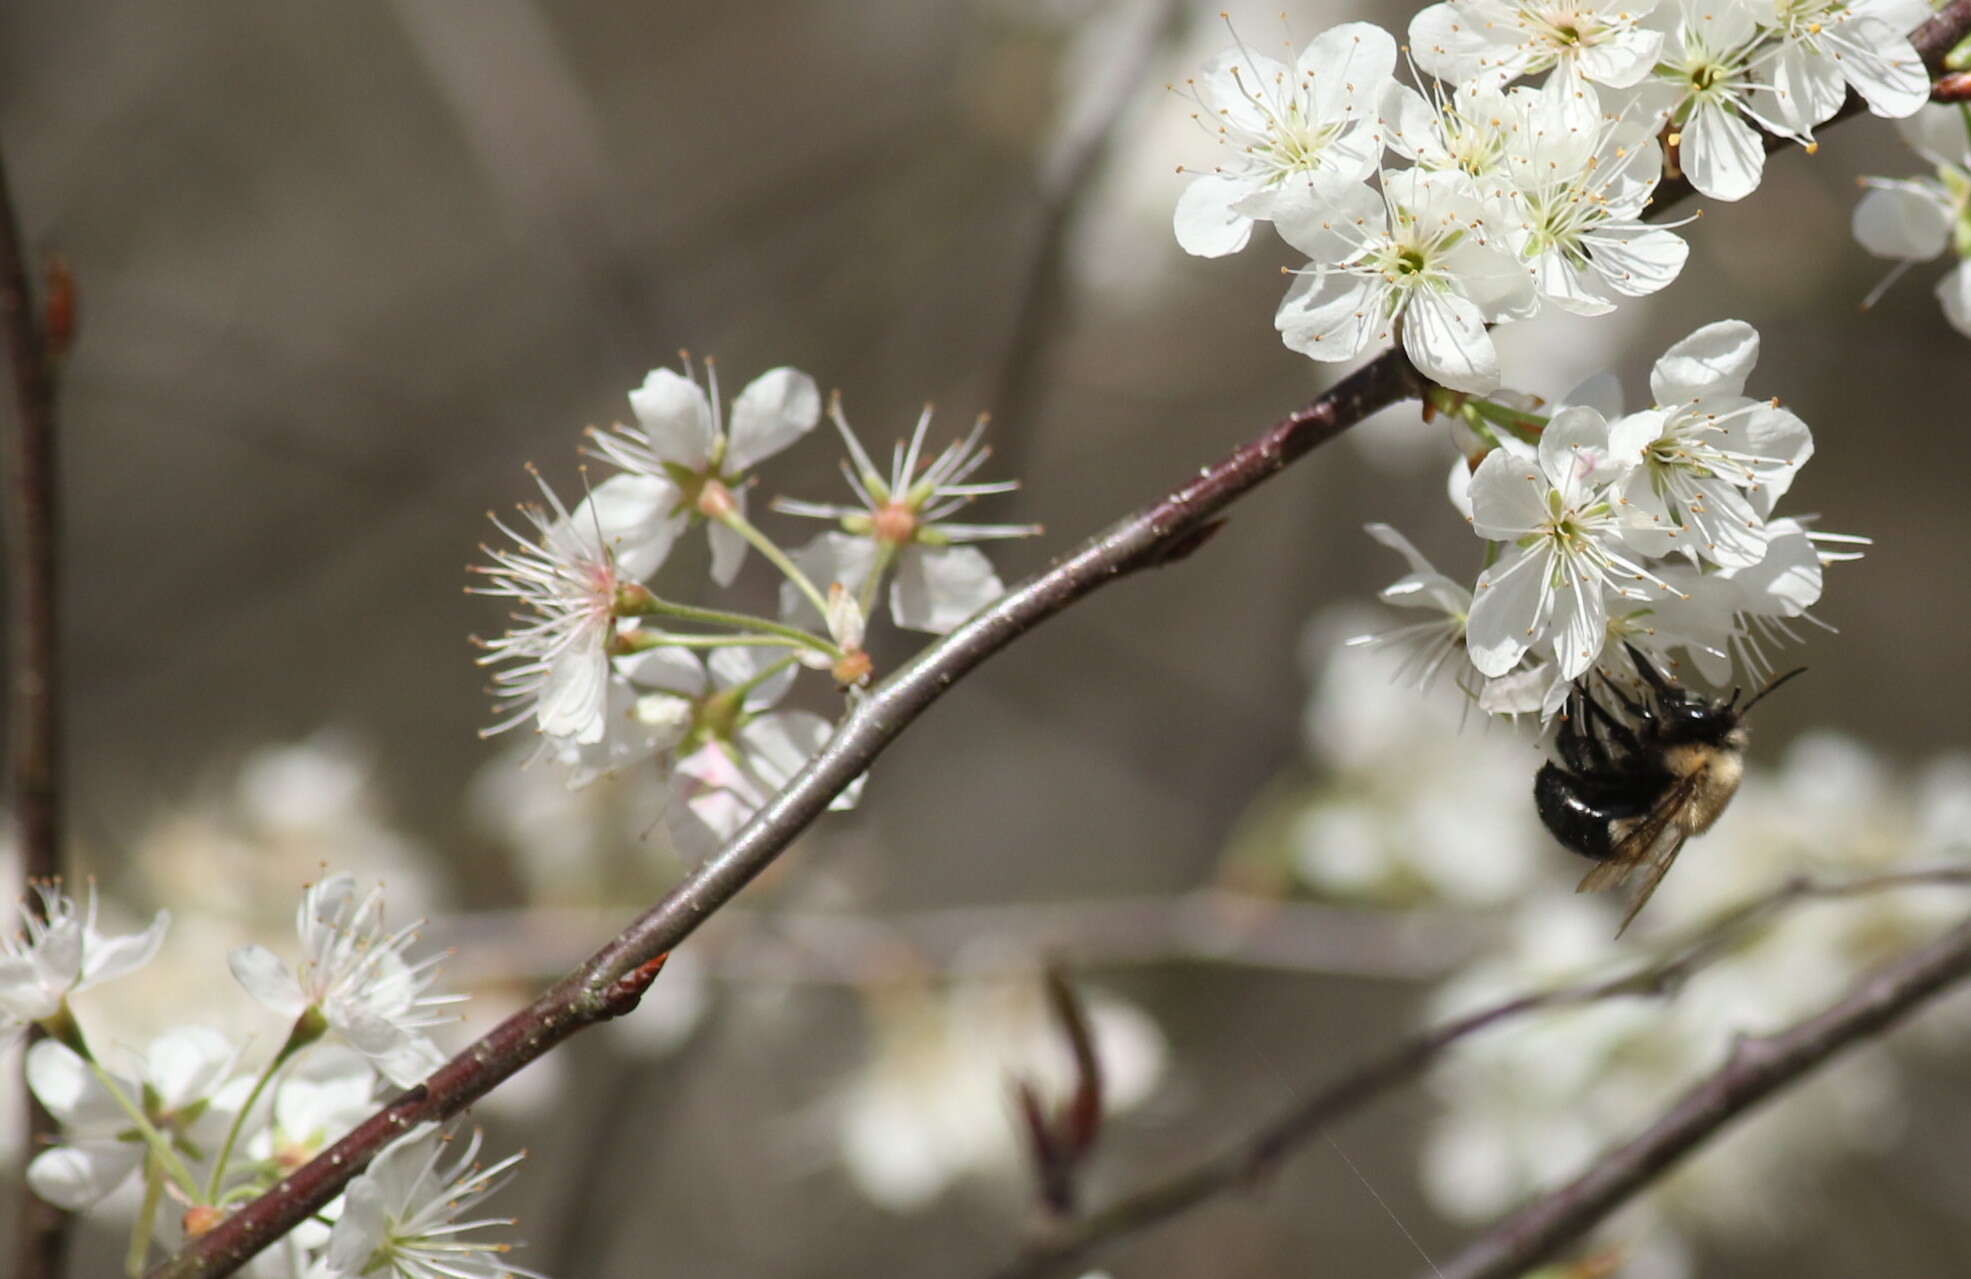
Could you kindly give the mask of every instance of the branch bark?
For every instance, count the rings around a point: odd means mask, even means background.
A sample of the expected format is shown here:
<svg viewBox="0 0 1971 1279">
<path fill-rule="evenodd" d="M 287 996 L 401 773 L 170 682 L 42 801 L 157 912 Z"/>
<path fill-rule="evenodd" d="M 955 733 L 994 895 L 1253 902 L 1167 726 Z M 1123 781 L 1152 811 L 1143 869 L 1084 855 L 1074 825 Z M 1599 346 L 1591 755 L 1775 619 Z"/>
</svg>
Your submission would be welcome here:
<svg viewBox="0 0 1971 1279">
<path fill-rule="evenodd" d="M 861 701 L 807 766 L 722 849 L 571 974 L 306 1165 L 151 1271 L 152 1279 L 204 1279 L 229 1273 L 333 1198 L 385 1143 L 417 1123 L 452 1116 L 528 1063 L 584 1027 L 630 1011 L 649 983 L 636 975 L 675 947 L 767 867 L 902 731 L 963 676 L 1034 627 L 1114 580 L 1186 557 L 1217 527 L 1222 511 L 1286 466 L 1371 414 L 1420 392 L 1421 382 L 1398 350 L 1379 357 L 1181 486 L 1086 541 L 1071 556 L 1019 586 L 924 651 Z"/>
<path fill-rule="evenodd" d="M 8 653 L 11 672 L 6 699 L 9 720 L 8 795 L 25 881 L 48 881 L 59 878 L 62 839 L 57 570 L 58 498 L 55 359 L 38 314 L 24 245 L 3 161 L 0 157 L 0 317 L 12 379 L 16 421 L 10 437 L 7 518 Z M 69 1216 L 23 1188 L 16 1221 L 14 1273 L 24 1279 L 56 1279 L 67 1254 Z M 27 1160 L 55 1134 L 56 1122 L 29 1092 L 24 1101 L 28 1119 L 22 1157 Z M 39 910 L 39 898 L 28 893 L 22 909 Z"/>
</svg>

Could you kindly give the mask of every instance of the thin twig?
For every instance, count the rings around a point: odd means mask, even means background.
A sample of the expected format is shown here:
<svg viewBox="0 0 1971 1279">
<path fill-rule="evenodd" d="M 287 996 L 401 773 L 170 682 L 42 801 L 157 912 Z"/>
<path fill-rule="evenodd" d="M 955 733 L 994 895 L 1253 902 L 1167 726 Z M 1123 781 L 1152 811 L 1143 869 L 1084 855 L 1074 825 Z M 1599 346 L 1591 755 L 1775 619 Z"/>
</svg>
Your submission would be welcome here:
<svg viewBox="0 0 1971 1279">
<path fill-rule="evenodd" d="M 1448 911 L 1382 912 L 1276 899 L 1211 887 L 1181 894 L 943 907 L 892 913 L 727 909 L 693 943 L 693 952 L 716 981 L 857 987 L 895 974 L 900 965 L 966 977 L 1030 970 L 1035 956 L 1053 956 L 1076 971 L 1192 961 L 1318 975 L 1410 981 L 1441 976 L 1473 954 L 1485 930 L 1467 916 Z M 600 908 L 533 908 L 435 917 L 423 932 L 428 943 L 455 953 L 453 972 L 531 978 L 561 974 L 582 958 L 581 938 L 596 936 L 619 918 Z"/>
<path fill-rule="evenodd" d="M 1422 1031 L 1300 1100 L 1229 1149 L 1129 1195 L 1108 1208 L 1045 1237 L 996 1274 L 994 1279 L 1036 1279 L 1078 1271 L 1100 1247 L 1165 1221 L 1222 1194 L 1248 1188 L 1287 1155 L 1353 1110 L 1420 1075 L 1464 1038 L 1539 1011 L 1579 1006 L 1617 997 L 1661 997 L 1675 992 L 1694 974 L 1734 947 L 1749 931 L 1802 901 L 1847 898 L 1912 887 L 1971 883 L 1971 866 L 1948 865 L 1842 881 L 1795 878 L 1772 892 L 1698 925 L 1668 947 L 1664 955 L 1615 976 L 1526 994 Z"/>
<path fill-rule="evenodd" d="M 1031 227 L 1018 277 L 1021 281 L 994 381 L 983 403 L 998 422 L 1013 425 L 1013 433 L 999 432 L 1002 470 L 1015 475 L 1025 473 L 1020 461 L 1033 438 L 1032 412 L 1038 375 L 1063 302 L 1064 253 L 1067 237 L 1111 149 L 1118 120 L 1141 91 L 1156 54 L 1184 14 L 1177 0 L 1137 0 L 1105 44 L 1106 58 L 1098 79 L 1071 103 L 1037 169 Z"/>
<path fill-rule="evenodd" d="M 1380 409 L 1419 394 L 1422 383 L 1399 349 L 1384 352 L 1303 408 L 1282 419 L 1182 486 L 1099 533 L 1054 567 L 1030 579 L 924 650 L 860 702 L 844 719 L 826 745 L 722 849 L 569 975 L 310 1162 L 152 1271 L 150 1279 L 204 1279 L 229 1273 L 327 1203 L 387 1142 L 416 1123 L 450 1117 L 578 1030 L 633 1009 L 650 978 L 637 979 L 770 865 L 885 748 L 952 685 L 1020 636 L 1111 581 L 1183 558 L 1212 536 L 1228 507 L 1294 461 Z M 1955 0 L 1911 37 L 1930 65 L 1971 28 L 1971 0 Z M 1660 211 L 1682 193 L 1674 189 L 1656 201 Z"/>
<path fill-rule="evenodd" d="M 1582 1237 L 1612 1211 L 1730 1123 L 1843 1050 L 1884 1031 L 1971 973 L 1971 920 L 1966 920 L 1935 942 L 1870 973 L 1834 1005 L 1776 1035 L 1738 1039 L 1723 1067 L 1691 1088 L 1635 1139 L 1603 1155 L 1586 1173 L 1507 1218 L 1437 1270 L 1437 1279 L 1514 1279 Z"/>
<path fill-rule="evenodd" d="M 49 882 L 59 878 L 62 835 L 59 700 L 57 558 L 58 503 L 55 360 L 43 332 L 4 163 L 0 157 L 0 315 L 13 382 L 16 422 L 11 437 L 7 519 L 8 647 L 11 675 L 6 700 L 11 729 L 8 756 L 9 799 L 25 880 Z M 52 1279 L 61 1273 L 67 1252 L 69 1216 L 24 1189 L 17 1222 L 14 1274 L 24 1279 Z M 29 1121 L 21 1159 L 30 1159 L 57 1131 L 53 1117 L 28 1092 L 25 1102 Z M 40 899 L 28 893 L 22 909 L 40 910 Z"/>
</svg>

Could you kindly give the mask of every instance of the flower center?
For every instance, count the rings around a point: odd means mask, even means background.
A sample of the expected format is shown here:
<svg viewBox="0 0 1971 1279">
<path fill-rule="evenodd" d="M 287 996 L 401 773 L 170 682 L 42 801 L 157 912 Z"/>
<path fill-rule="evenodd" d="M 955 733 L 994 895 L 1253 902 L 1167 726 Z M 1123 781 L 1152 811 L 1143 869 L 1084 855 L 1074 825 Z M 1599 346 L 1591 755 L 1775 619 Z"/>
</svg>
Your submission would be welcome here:
<svg viewBox="0 0 1971 1279">
<path fill-rule="evenodd" d="M 878 540 L 899 547 L 907 545 L 914 540 L 920 525 L 919 514 L 915 507 L 903 502 L 892 501 L 882 505 L 875 510 L 871 523 L 872 531 Z"/>
</svg>

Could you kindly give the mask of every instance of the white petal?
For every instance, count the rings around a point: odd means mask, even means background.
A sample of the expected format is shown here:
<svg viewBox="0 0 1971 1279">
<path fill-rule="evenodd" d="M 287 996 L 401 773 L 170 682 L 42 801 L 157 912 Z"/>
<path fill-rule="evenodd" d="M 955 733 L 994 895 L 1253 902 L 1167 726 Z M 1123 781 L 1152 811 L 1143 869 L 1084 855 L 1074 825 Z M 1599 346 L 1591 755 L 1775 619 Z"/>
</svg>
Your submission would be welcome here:
<svg viewBox="0 0 1971 1279">
<path fill-rule="evenodd" d="M 36 1156 L 27 1169 L 27 1182 L 36 1195 L 47 1202 L 68 1211 L 84 1210 L 110 1194 L 137 1168 L 142 1156 L 142 1146 L 134 1142 L 101 1141 L 57 1146 Z"/>
<path fill-rule="evenodd" d="M 630 580 L 648 579 L 662 565 L 687 517 L 678 510 L 680 492 L 669 479 L 626 473 L 613 476 L 596 486 L 569 516 L 569 526 L 590 545 L 598 539 L 612 553 L 619 573 Z"/>
<path fill-rule="evenodd" d="M 1629 296 L 1644 296 L 1662 289 L 1674 281 L 1686 262 L 1689 250 L 1688 243 L 1667 228 L 1639 225 L 1603 228 L 1587 237 L 1588 247 L 1596 270 L 1612 289 Z"/>
<path fill-rule="evenodd" d="M 156 1090 L 163 1107 L 174 1110 L 206 1097 L 222 1080 L 237 1055 L 224 1035 L 208 1027 L 188 1026 L 168 1030 L 151 1043 L 145 1054 L 147 1082 Z"/>
<path fill-rule="evenodd" d="M 1388 335 L 1388 327 L 1379 313 L 1379 289 L 1371 281 L 1338 271 L 1297 277 L 1276 312 L 1275 323 L 1286 347 L 1318 360 L 1337 361 L 1353 358 L 1373 342 Z"/>
<path fill-rule="evenodd" d="M 840 532 L 827 532 L 819 535 L 791 555 L 794 562 L 824 595 L 833 584 L 840 583 L 852 591 L 860 592 L 874 566 L 877 548 L 873 539 Z M 825 626 L 825 620 L 804 594 L 790 582 L 783 582 L 780 589 L 780 618 L 790 624 L 816 630 Z"/>
<path fill-rule="evenodd" d="M 171 918 L 168 911 L 161 910 L 143 932 L 113 938 L 93 937 L 89 939 L 83 958 L 81 980 L 75 989 L 81 990 L 121 977 L 148 964 L 161 946 Z"/>
<path fill-rule="evenodd" d="M 1759 335 L 1744 321 L 1726 320 L 1705 325 L 1674 345 L 1656 362 L 1651 375 L 1652 393 L 1658 406 L 1672 406 L 1718 395 L 1739 396 L 1759 356 Z"/>
<path fill-rule="evenodd" d="M 890 594 L 892 616 L 900 627 L 943 634 L 1004 593 L 1005 589 L 985 554 L 974 546 L 910 546 L 900 555 Z"/>
<path fill-rule="evenodd" d="M 1544 588 L 1549 558 L 1544 546 L 1508 551 L 1508 558 L 1484 572 L 1479 580 L 1468 621 L 1467 645 L 1472 664 L 1482 674 L 1494 677 L 1508 673 L 1545 629 L 1551 596 Z"/>
<path fill-rule="evenodd" d="M 1318 265 L 1332 264 L 1352 257 L 1363 235 L 1386 226 L 1387 212 L 1381 198 L 1367 186 L 1357 182 L 1338 185 L 1323 185 L 1317 192 L 1303 186 L 1285 192 L 1247 198 L 1242 207 L 1272 221 L 1279 236 Z"/>
<path fill-rule="evenodd" d="M 820 418 L 821 398 L 812 376 L 790 367 L 781 367 L 766 372 L 748 384 L 732 405 L 727 453 L 721 465 L 729 475 L 747 471 L 770 456 L 788 447 L 817 424 Z"/>
<path fill-rule="evenodd" d="M 1915 114 L 1929 101 L 1930 78 L 1909 39 L 1873 17 L 1862 17 L 1840 24 L 1830 35 L 1829 44 L 1840 56 L 1839 68 L 1847 81 L 1866 101 L 1872 113 L 1889 118 L 1902 118 Z"/>
<path fill-rule="evenodd" d="M 755 646 L 737 646 L 714 650 L 707 661 L 715 683 L 721 690 L 752 682 L 764 672 L 782 661 L 784 650 Z M 783 666 L 776 673 L 754 686 L 745 698 L 744 707 L 748 712 L 758 712 L 775 704 L 793 683 L 797 672 L 792 666 Z"/>
<path fill-rule="evenodd" d="M 1408 44 L 1419 67 L 1433 76 L 1451 82 L 1463 82 L 1485 72 L 1497 70 L 1503 49 L 1488 35 L 1484 24 L 1475 22 L 1455 4 L 1438 2 L 1415 14 L 1408 28 Z"/>
<path fill-rule="evenodd" d="M 667 368 L 650 371 L 641 387 L 629 393 L 632 409 L 658 458 L 701 472 L 708 464 L 715 437 L 711 409 L 704 390 L 690 380 Z"/>
<path fill-rule="evenodd" d="M 1952 212 L 1947 196 L 1933 180 L 1870 179 L 1868 188 L 1858 202 L 1852 218 L 1852 234 L 1865 250 L 1878 257 L 1902 260 L 1926 260 L 1942 252 L 1950 239 Z"/>
<path fill-rule="evenodd" d="M 227 960 L 236 979 L 249 995 L 273 1012 L 288 1017 L 297 1017 L 308 1007 L 308 1000 L 292 972 L 282 960 L 266 947 L 254 943 L 234 949 Z"/>
<path fill-rule="evenodd" d="M 1234 205 L 1254 190 L 1250 182 L 1207 173 L 1194 179 L 1178 199 L 1173 221 L 1173 228 L 1180 247 L 1190 254 L 1210 258 L 1228 255 L 1244 248 L 1249 242 L 1254 224 L 1253 218 L 1235 210 Z"/>
<path fill-rule="evenodd" d="M 1680 150 L 1683 168 L 1696 190 L 1715 199 L 1733 202 L 1743 198 L 1759 186 L 1766 154 L 1760 134 L 1736 112 L 1708 102 L 1699 104 L 1685 128 Z"/>
<path fill-rule="evenodd" d="M 1837 67 L 1830 58 L 1813 53 L 1789 41 L 1768 64 L 1771 76 L 1773 107 L 1767 114 L 1775 115 L 1796 133 L 1805 134 L 1837 112 L 1846 93 L 1846 85 Z"/>
<path fill-rule="evenodd" d="M 1501 449 L 1489 453 L 1470 479 L 1469 492 L 1473 527 L 1480 537 L 1509 542 L 1537 528 L 1549 517 L 1545 498 L 1551 485 L 1534 462 Z"/>
<path fill-rule="evenodd" d="M 568 739 L 581 745 L 601 742 L 605 731 L 604 715 L 611 671 L 610 660 L 600 642 L 577 641 L 551 659 L 538 694 L 536 718 L 540 731 L 548 736 Z"/>
<path fill-rule="evenodd" d="M 25 1079 L 32 1092 L 69 1134 L 101 1134 L 118 1132 L 128 1121 L 118 1102 L 79 1055 L 57 1041 L 44 1039 L 31 1046 L 26 1056 Z"/>
<path fill-rule="evenodd" d="M 710 575 L 719 586 L 730 586 L 743 565 L 748 549 L 748 544 L 741 535 L 722 523 L 712 522 L 707 529 L 711 553 Z M 734 489 L 731 495 L 741 517 L 746 515 L 747 499 L 745 491 Z"/>
<path fill-rule="evenodd" d="M 1607 639 L 1607 614 L 1601 581 L 1576 575 L 1556 591 L 1551 624 L 1554 630 L 1555 658 L 1562 678 L 1572 680 L 1584 674 L 1594 663 Z"/>
<path fill-rule="evenodd" d="M 1579 406 L 1591 408 L 1610 421 L 1611 442 L 1616 430 L 1615 420 L 1621 416 L 1623 395 L 1620 379 L 1612 372 L 1604 371 L 1588 377 L 1560 399 L 1562 406 Z"/>
<path fill-rule="evenodd" d="M 766 784 L 776 790 L 784 786 L 828 740 L 834 727 L 820 716 L 804 711 L 781 711 L 760 716 L 748 722 L 739 732 L 739 741 L 750 763 Z"/>
<path fill-rule="evenodd" d="M 1579 50 L 1575 60 L 1580 75 L 1589 80 L 1614 88 L 1630 88 L 1641 82 L 1658 60 L 1662 38 L 1661 32 L 1633 29 L 1616 37 Z"/>
<path fill-rule="evenodd" d="M 1961 262 L 1940 281 L 1935 291 L 1947 319 L 1955 331 L 1971 339 L 1971 266 Z"/>
<path fill-rule="evenodd" d="M 1499 359 L 1479 306 L 1457 294 L 1435 294 L 1418 291 L 1407 309 L 1403 333 L 1404 349 L 1421 374 L 1451 389 L 1483 394 L 1497 388 L 1500 378 Z"/>
<path fill-rule="evenodd" d="M 648 650 L 616 660 L 616 670 L 630 683 L 640 689 L 663 690 L 691 699 L 700 697 L 709 689 L 704 662 L 694 650 L 668 646 Z"/>
</svg>

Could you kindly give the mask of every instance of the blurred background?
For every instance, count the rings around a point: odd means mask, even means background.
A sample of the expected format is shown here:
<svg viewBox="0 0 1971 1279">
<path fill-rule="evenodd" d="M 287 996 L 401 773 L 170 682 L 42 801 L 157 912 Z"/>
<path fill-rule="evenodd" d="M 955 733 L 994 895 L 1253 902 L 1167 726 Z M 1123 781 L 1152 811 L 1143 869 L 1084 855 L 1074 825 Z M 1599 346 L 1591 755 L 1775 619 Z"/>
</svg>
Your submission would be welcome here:
<svg viewBox="0 0 1971 1279">
<path fill-rule="evenodd" d="M 1168 230 L 1181 164 L 1212 160 L 1183 99 L 1165 91 L 1225 44 L 1216 1 L 910 0 L 722 5 L 354 0 L 338 5 L 15 0 L 0 9 L 0 140 L 31 245 L 67 257 L 80 283 L 81 333 L 63 378 L 70 811 L 78 864 L 136 911 L 164 904 L 279 937 L 299 886 L 327 864 L 391 882 L 394 918 L 425 913 L 489 1016 L 590 946 L 677 873 L 648 839 L 650 797 L 626 780 L 571 798 L 476 732 L 491 719 L 467 636 L 497 632 L 502 610 L 460 592 L 491 509 L 533 496 L 523 463 L 574 491 L 580 428 L 625 417 L 625 392 L 682 347 L 717 356 L 730 382 L 788 363 L 841 390 L 866 440 L 905 432 L 926 399 L 952 433 L 990 409 L 997 457 L 981 477 L 1025 481 L 978 518 L 1044 522 L 1046 537 L 994 548 L 1008 582 L 1190 473 L 1333 380 L 1279 344 L 1270 320 L 1291 254 L 1265 231 L 1236 259 L 1186 258 Z M 1085 1189 L 1094 1203 L 1235 1134 L 1424 1017 L 1435 981 L 1506 936 L 1513 900 L 1578 868 L 1531 826 L 1510 840 L 1528 862 L 1445 915 L 1432 893 L 1357 892 L 1307 875 L 1302 804 L 1357 766 L 1309 694 L 1344 626 L 1322 610 L 1363 603 L 1403 569 L 1360 525 L 1392 521 L 1455 577 L 1476 572 L 1476 545 L 1442 495 L 1446 436 L 1410 409 L 1384 415 L 1265 487 L 1192 560 L 1110 588 L 1010 649 L 928 714 L 874 771 L 860 811 L 818 826 L 693 963 L 649 1029 L 584 1037 L 482 1109 L 495 1150 L 532 1151 L 501 1208 L 522 1218 L 526 1265 L 561 1276 L 984 1274 L 1012 1253 L 1035 1216 L 991 1060 L 962 1115 L 933 1115 L 982 1065 L 955 1044 L 1049 1038 L 1029 983 L 1001 982 L 983 1014 L 942 981 L 1063 958 L 1112 1022 L 1122 1102 Z M 1779 395 L 1815 429 L 1818 450 L 1786 505 L 1876 541 L 1864 563 L 1832 569 L 1805 680 L 1761 709 L 1755 754 L 1809 794 L 1839 771 L 1835 816 L 1950 844 L 1951 753 L 1966 745 L 1963 439 L 1971 350 L 1941 319 L 1924 265 L 1865 315 L 1857 304 L 1885 270 L 1849 237 L 1856 175 L 1919 170 L 1888 124 L 1865 117 L 1774 163 L 1753 200 L 1706 206 L 1678 284 L 1605 319 L 1515 325 L 1499 332 L 1511 385 L 1552 396 L 1608 366 L 1641 398 L 1654 356 L 1703 322 L 1737 316 L 1765 338 L 1752 394 Z M 1971 1248 L 1963 1092 L 1940 1082 L 1949 1049 L 1878 1078 L 1869 1130 L 1745 1219 L 1685 1224 L 1671 1205 L 1618 1241 L 1635 1274 L 1940 1275 Z M 1311 1147 L 1270 1183 L 1112 1251 L 1116 1276 L 1408 1275 L 1474 1228 L 1425 1182 L 1457 1085 L 1407 1091 Z M 1184 893 L 1224 885 L 1284 903 L 1218 963 L 1132 938 Z M 1414 785 L 1466 787 L 1482 753 L 1507 759 L 1470 814 L 1529 813 L 1532 742 L 1419 714 L 1415 729 L 1448 750 Z M 834 450 L 818 432 L 765 476 L 765 490 L 835 500 Z M 1404 27 L 1409 9 L 1290 5 L 1294 42 L 1353 17 Z M 1277 6 L 1239 5 L 1233 19 L 1258 46 L 1281 41 Z M 181 919 L 181 985 L 218 979 Z M 754 564 L 739 604 L 767 610 L 773 583 Z M 122 1246 L 110 1228 L 84 1237 L 85 1259 Z M 703 568 L 685 555 L 667 571 L 695 588 Z"/>
</svg>

